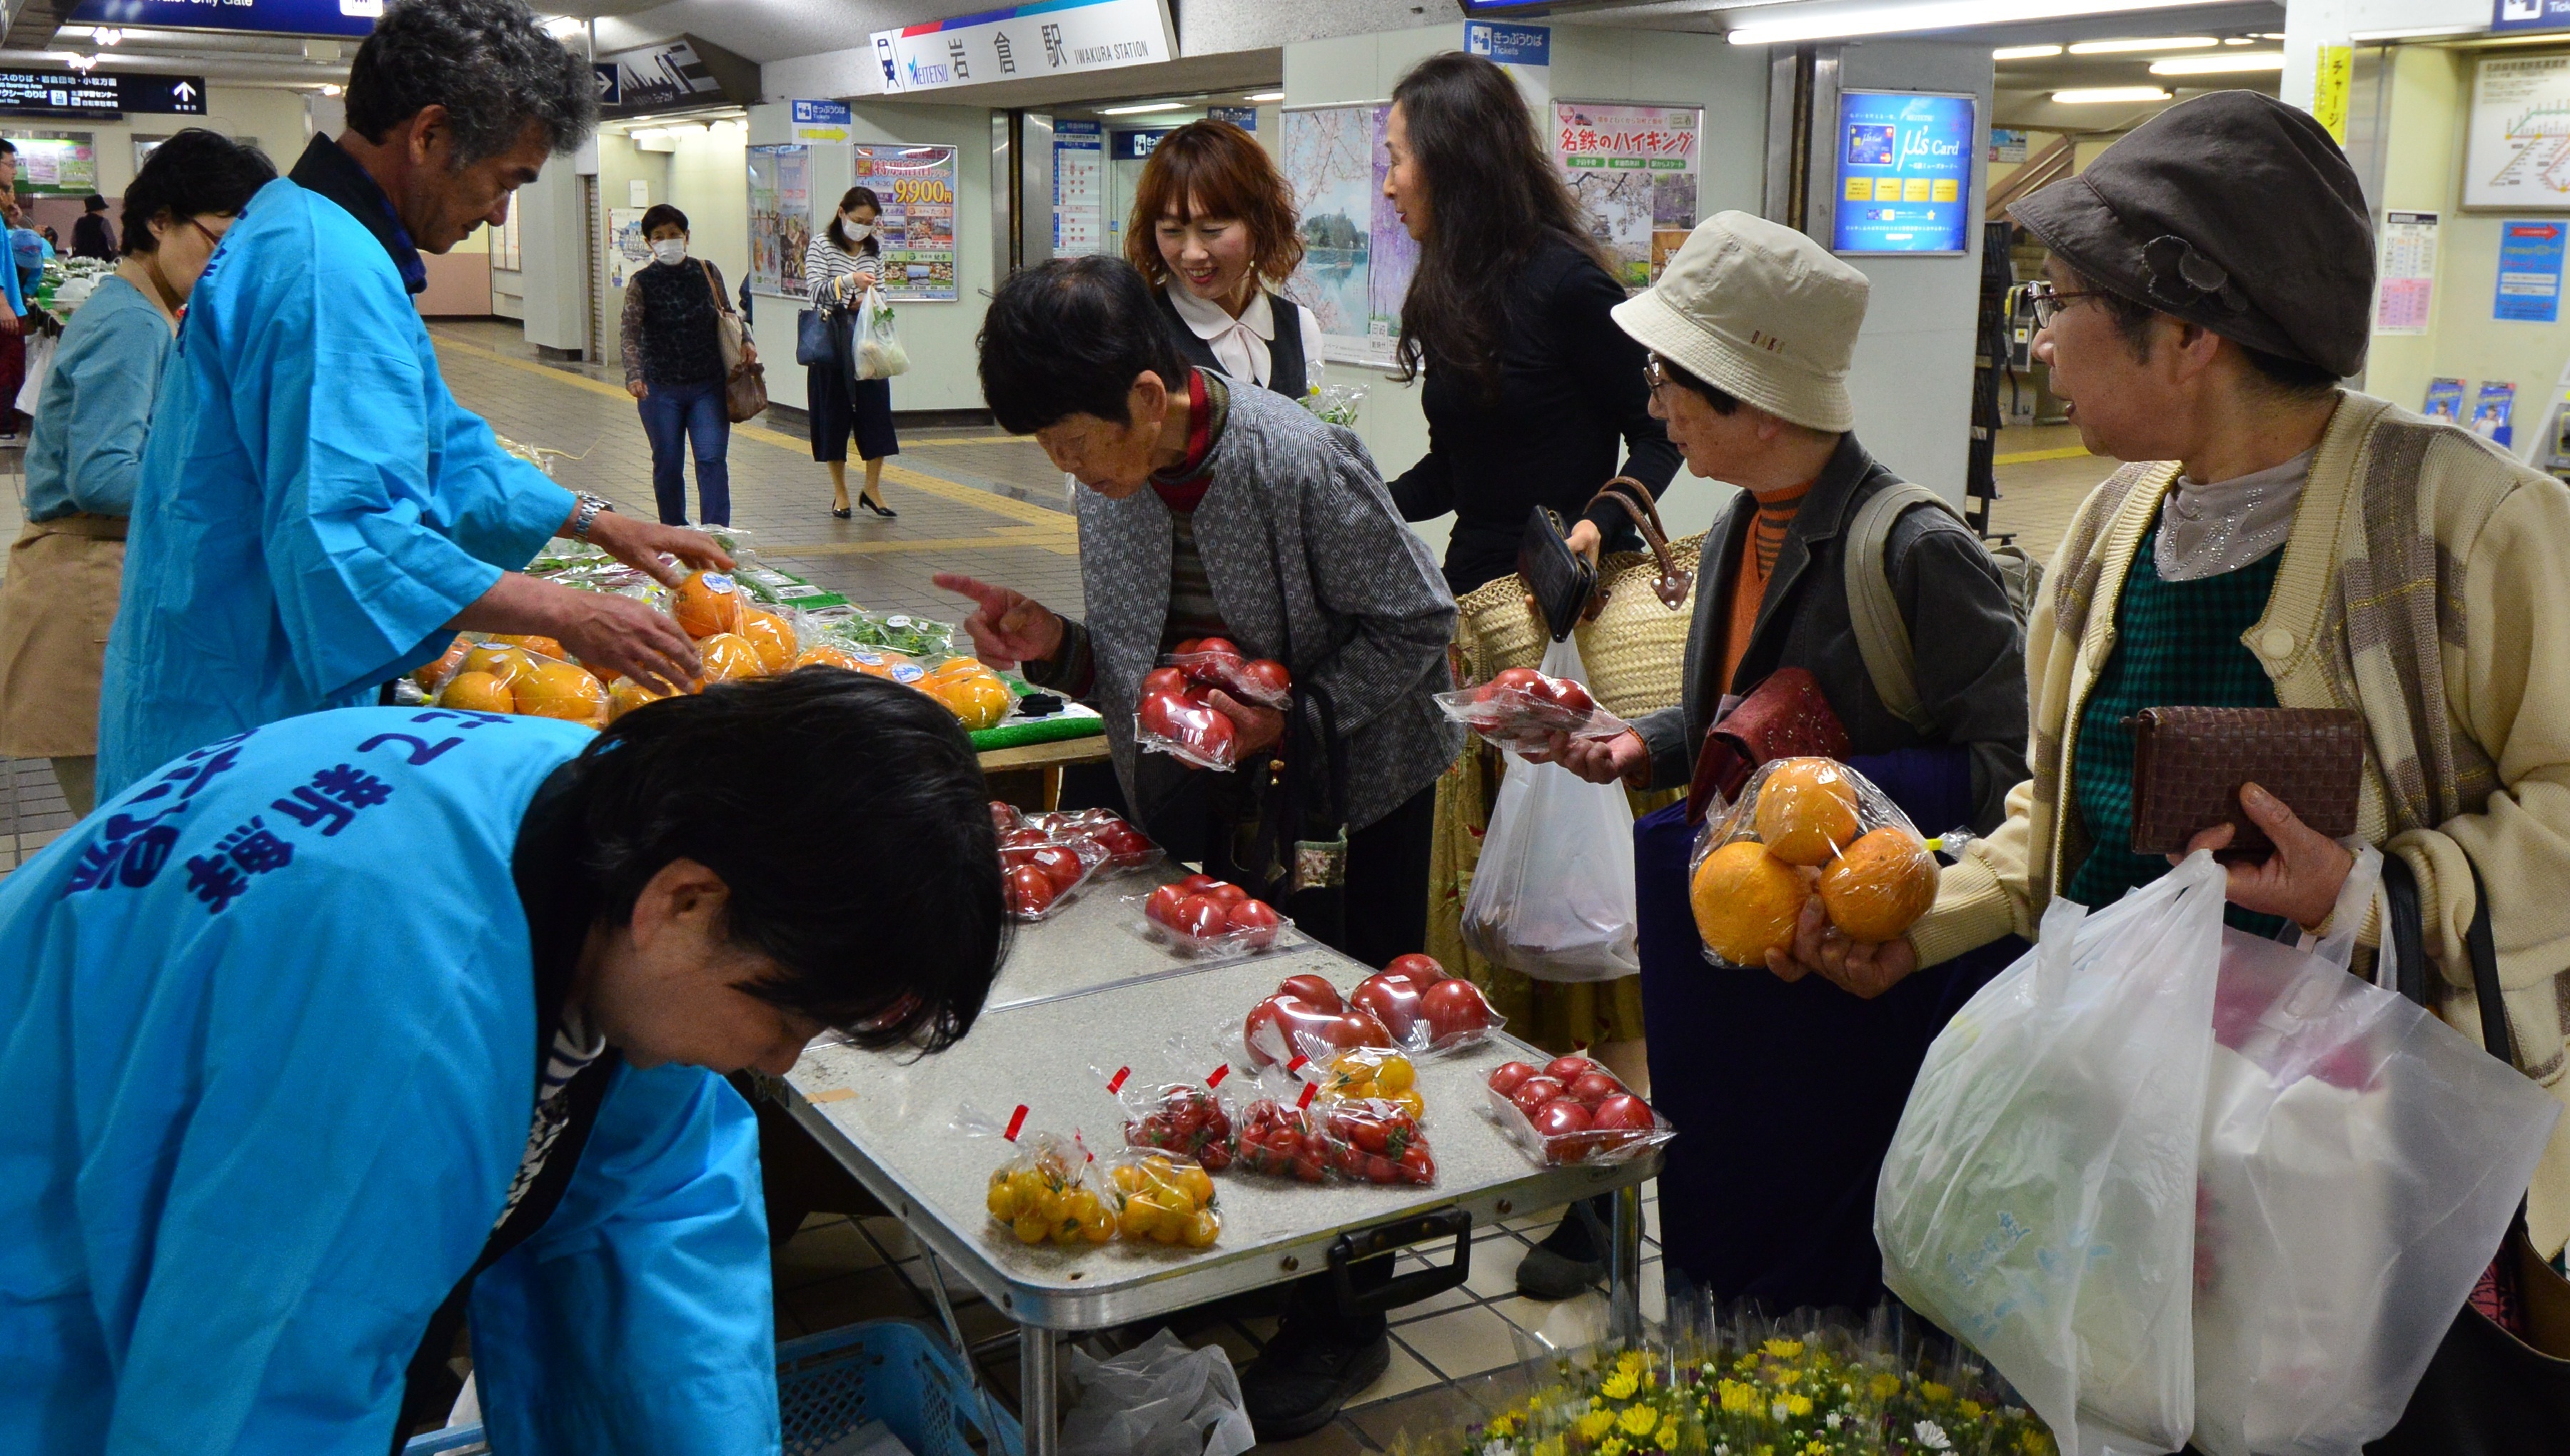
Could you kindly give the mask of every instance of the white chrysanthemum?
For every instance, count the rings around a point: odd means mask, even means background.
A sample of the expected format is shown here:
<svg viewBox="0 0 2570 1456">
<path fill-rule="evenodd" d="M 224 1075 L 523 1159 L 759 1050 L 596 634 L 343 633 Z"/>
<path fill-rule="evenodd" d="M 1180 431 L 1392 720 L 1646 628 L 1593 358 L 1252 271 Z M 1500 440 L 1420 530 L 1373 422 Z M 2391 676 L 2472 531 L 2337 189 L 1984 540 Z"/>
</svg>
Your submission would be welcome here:
<svg viewBox="0 0 2570 1456">
<path fill-rule="evenodd" d="M 1951 1449 L 1949 1438 L 1939 1424 L 1931 1420 L 1921 1420 L 1915 1424 L 1915 1434 L 1919 1442 L 1928 1449 L 1941 1451 Z"/>
</svg>

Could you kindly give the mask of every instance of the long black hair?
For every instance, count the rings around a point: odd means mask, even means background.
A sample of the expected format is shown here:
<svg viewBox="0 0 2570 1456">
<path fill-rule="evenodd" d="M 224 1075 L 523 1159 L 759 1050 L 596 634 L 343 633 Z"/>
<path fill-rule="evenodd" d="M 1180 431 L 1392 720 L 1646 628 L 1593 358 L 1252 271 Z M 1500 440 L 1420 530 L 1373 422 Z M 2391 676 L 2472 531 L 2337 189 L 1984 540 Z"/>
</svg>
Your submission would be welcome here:
<svg viewBox="0 0 2570 1456">
<path fill-rule="evenodd" d="M 1403 307 L 1398 357 L 1405 378 L 1416 378 L 1424 359 L 1471 376 L 1486 399 L 1498 394 L 1499 342 L 1521 264 L 1549 238 L 1569 243 L 1611 272 L 1607 258 L 1541 143 L 1534 119 L 1515 85 L 1499 66 L 1484 58 L 1448 51 L 1419 62 L 1395 87 L 1392 103 L 1402 111 L 1411 149 L 1428 186 L 1429 228 Z"/>
<path fill-rule="evenodd" d="M 843 252 L 860 251 L 860 245 L 847 238 L 842 226 L 842 216 L 859 205 L 875 209 L 877 223 L 862 242 L 862 251 L 871 256 L 880 256 L 879 230 L 883 209 L 878 194 L 868 186 L 852 186 L 843 194 L 826 229 L 830 241 Z"/>
</svg>

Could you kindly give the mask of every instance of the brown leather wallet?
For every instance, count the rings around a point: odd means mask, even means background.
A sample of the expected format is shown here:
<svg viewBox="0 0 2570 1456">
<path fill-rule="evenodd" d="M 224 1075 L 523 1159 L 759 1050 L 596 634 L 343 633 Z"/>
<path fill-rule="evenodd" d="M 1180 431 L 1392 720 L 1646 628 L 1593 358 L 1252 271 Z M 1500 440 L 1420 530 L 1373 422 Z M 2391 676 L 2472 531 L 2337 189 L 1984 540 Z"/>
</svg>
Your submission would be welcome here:
<svg viewBox="0 0 2570 1456">
<path fill-rule="evenodd" d="M 2238 798 L 2244 784 L 2257 783 L 2295 812 L 2308 826 L 2336 840 L 2356 833 L 2364 751 L 2364 729 L 2359 713 L 2336 709 L 2267 709 L 2178 706 L 2146 708 L 2135 717 L 2133 853 L 2182 855 L 2196 834 L 2226 823 L 2235 827 L 2233 844 L 2218 855 L 2222 860 L 2262 859 L 2274 849 L 2271 840 L 2244 813 Z"/>
</svg>

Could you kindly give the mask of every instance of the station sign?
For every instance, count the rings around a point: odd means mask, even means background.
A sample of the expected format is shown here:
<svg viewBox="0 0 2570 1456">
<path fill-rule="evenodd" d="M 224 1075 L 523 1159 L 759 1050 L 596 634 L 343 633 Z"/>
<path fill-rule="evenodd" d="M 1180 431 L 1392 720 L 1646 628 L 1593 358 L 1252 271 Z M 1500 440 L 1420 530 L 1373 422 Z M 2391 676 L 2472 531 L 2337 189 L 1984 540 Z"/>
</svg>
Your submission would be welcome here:
<svg viewBox="0 0 2570 1456">
<path fill-rule="evenodd" d="M 69 26 L 146 27 L 363 39 L 383 13 L 385 0 L 79 0 L 59 22 Z"/>
<path fill-rule="evenodd" d="M 201 117 L 207 114 L 206 83 L 202 76 L 142 75 L 124 73 L 33 71 L 0 69 L 0 114 L 22 118 L 96 120 L 114 120 L 128 113 Z"/>
<path fill-rule="evenodd" d="M 883 92 L 903 94 L 1006 81 L 1109 70 L 1176 59 L 1175 38 L 1165 0 L 1038 0 L 1034 3 L 877 32 L 871 37 Z"/>
<path fill-rule="evenodd" d="M 2570 0 L 2493 0 L 2491 29 L 2497 32 L 2570 29 Z"/>
</svg>

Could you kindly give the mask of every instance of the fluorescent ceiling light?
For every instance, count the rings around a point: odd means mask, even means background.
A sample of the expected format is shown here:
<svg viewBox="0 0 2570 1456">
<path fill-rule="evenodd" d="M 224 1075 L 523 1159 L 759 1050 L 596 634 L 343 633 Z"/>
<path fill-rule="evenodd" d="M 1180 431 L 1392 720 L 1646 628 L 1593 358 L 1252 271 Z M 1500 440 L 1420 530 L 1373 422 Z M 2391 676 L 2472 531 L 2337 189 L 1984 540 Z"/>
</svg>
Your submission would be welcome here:
<svg viewBox="0 0 2570 1456">
<path fill-rule="evenodd" d="M 124 31 L 113 27 L 99 26 L 92 29 L 92 37 L 99 46 L 112 47 L 120 43 L 124 36 Z"/>
<path fill-rule="evenodd" d="M 2281 71 L 2285 65 L 2285 54 L 2279 51 L 2218 54 L 2206 56 L 2170 58 L 2152 62 L 2149 73 L 2157 76 L 2180 76 L 2270 71 Z"/>
<path fill-rule="evenodd" d="M 2158 87 L 2139 86 L 2075 89 L 2052 92 L 2050 99 L 2055 103 L 2068 105 L 2152 102 L 2170 100 L 2173 94 Z"/>
<path fill-rule="evenodd" d="M 2222 44 L 2226 46 L 2247 46 L 2255 43 L 2254 38 L 2247 36 L 2224 37 Z"/>
<path fill-rule="evenodd" d="M 2049 20 L 2172 9 L 2210 3 L 2216 0 L 1932 0 L 1927 3 L 1854 11 L 1826 9 L 1735 28 L 1726 37 L 1731 45 L 1770 45 L 1874 35 L 1978 27 L 2013 22 Z"/>
<path fill-rule="evenodd" d="M 586 23 L 578 17 L 561 15 L 550 18 L 543 22 L 543 28 L 559 41 L 586 33 Z"/>
<path fill-rule="evenodd" d="M 2062 54 L 2064 48 L 2057 44 L 2003 47 L 1995 49 L 1991 53 L 1994 61 L 2009 61 L 2052 57 Z"/>
<path fill-rule="evenodd" d="M 1254 103 L 1275 103 L 1282 102 L 1285 98 L 1285 93 L 1281 91 L 1272 91 L 1253 94 L 1246 97 L 1247 101 Z"/>
<path fill-rule="evenodd" d="M 2152 51 L 2207 48 L 2216 46 L 2219 42 L 2214 37 L 2188 36 L 2184 37 L 2129 38 L 2073 43 L 2067 48 L 2071 54 L 2084 56 Z"/>
<path fill-rule="evenodd" d="M 319 87 L 319 94 L 325 97 L 336 97 L 342 95 L 342 87 L 335 84 L 324 84 Z"/>
<path fill-rule="evenodd" d="M 1157 113 L 1187 109 L 1189 103 L 1177 102 L 1157 102 L 1153 103 L 1098 109 L 1096 114 L 1102 116 L 1121 116 Z"/>
</svg>

